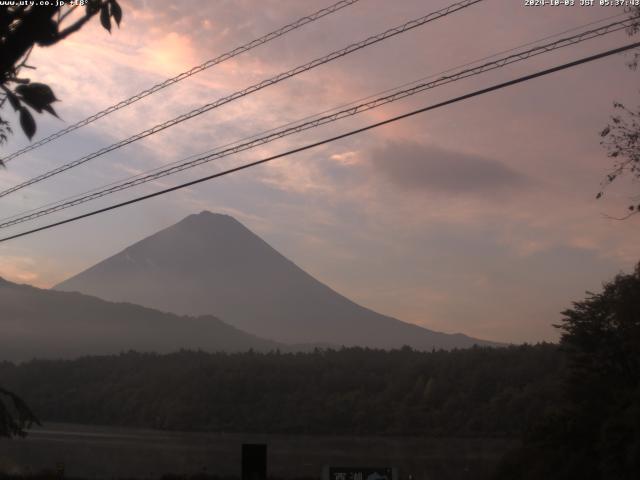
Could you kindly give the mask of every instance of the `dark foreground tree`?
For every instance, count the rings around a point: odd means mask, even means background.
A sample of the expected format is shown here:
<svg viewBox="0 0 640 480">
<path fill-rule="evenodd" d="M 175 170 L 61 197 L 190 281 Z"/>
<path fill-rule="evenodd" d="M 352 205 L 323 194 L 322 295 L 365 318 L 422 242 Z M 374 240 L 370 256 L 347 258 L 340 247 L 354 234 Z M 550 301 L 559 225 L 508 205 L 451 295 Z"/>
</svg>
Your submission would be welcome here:
<svg viewBox="0 0 640 480">
<path fill-rule="evenodd" d="M 52 105 L 57 99 L 49 85 L 31 82 L 29 78 L 20 75 L 23 69 L 33 69 L 27 62 L 29 55 L 35 46 L 44 47 L 54 45 L 80 29 L 93 17 L 99 14 L 101 23 L 105 29 L 111 31 L 111 18 L 119 25 L 122 17 L 122 11 L 116 0 L 87 0 L 84 9 L 84 14 L 78 17 L 75 5 L 65 7 L 55 5 L 62 2 L 45 2 L 50 5 L 25 5 L 30 2 L 16 2 L 16 5 L 0 6 L 0 109 L 8 103 L 18 115 L 22 130 L 31 139 L 36 131 L 36 124 L 32 112 L 42 113 L 44 111 L 56 116 Z M 0 144 L 4 143 L 12 132 L 10 122 L 0 115 Z M 76 19 L 69 23 L 70 18 Z"/>
<path fill-rule="evenodd" d="M 0 437 L 25 436 L 25 430 L 34 424 L 40 424 L 38 420 L 23 400 L 13 393 L 0 387 Z"/>
<path fill-rule="evenodd" d="M 574 307 L 563 312 L 561 347 L 567 357 L 568 365 L 564 381 L 564 403 L 526 436 L 524 447 L 505 460 L 497 478 L 526 479 L 532 478 L 565 479 L 623 480 L 640 478 L 640 262 L 632 274 L 616 276 L 614 280 L 605 284 L 601 293 L 588 293 L 586 300 L 574 303 Z"/>
</svg>

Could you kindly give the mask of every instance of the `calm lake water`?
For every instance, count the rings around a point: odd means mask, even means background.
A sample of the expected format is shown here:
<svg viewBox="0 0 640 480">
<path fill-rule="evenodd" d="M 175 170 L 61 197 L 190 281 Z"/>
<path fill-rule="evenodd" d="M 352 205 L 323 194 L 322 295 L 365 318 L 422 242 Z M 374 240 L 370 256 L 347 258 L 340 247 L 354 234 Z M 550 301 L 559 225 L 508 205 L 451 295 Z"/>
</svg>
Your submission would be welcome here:
<svg viewBox="0 0 640 480">
<path fill-rule="evenodd" d="M 94 478 L 157 478 L 166 473 L 185 474 L 205 473 L 223 476 L 240 476 L 241 443 L 266 443 L 268 447 L 268 476 L 287 478 L 302 477 L 320 477 L 323 465 L 358 466 L 389 466 L 398 468 L 400 478 L 447 480 L 476 479 L 486 477 L 506 451 L 516 445 L 516 441 L 500 439 L 438 439 L 407 437 L 347 437 L 292 435 L 183 433 L 121 428 L 49 423 L 32 431 L 26 439 L 0 440 L 0 472 L 15 473 L 27 473 L 55 469 L 57 464 L 64 464 L 66 476 Z"/>
</svg>

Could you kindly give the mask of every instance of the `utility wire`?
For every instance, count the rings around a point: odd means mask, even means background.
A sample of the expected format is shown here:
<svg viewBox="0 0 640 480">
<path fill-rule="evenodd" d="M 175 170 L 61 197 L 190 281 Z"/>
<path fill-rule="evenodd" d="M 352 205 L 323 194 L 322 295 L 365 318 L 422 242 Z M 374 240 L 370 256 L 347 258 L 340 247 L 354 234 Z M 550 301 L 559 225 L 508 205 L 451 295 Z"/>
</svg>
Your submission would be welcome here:
<svg viewBox="0 0 640 480">
<path fill-rule="evenodd" d="M 483 61 L 533 45 L 579 30 L 617 18 L 628 17 L 628 13 L 619 13 L 555 33 L 536 40 L 524 43 L 511 48 L 463 64 L 459 64 L 437 73 L 430 74 L 421 78 L 356 99 L 344 104 L 291 121 L 285 124 L 252 134 L 222 145 L 217 146 L 202 152 L 196 153 L 176 161 L 121 179 L 102 185 L 81 193 L 70 196 L 60 200 L 53 201 L 44 205 L 1 218 L 0 222 L 13 219 L 51 206 L 57 205 L 106 188 L 156 172 L 170 166 L 176 165 L 197 157 L 252 139 L 313 118 L 351 106 L 363 101 L 372 99 L 385 94 L 449 73 L 459 69 L 471 66 Z"/>
<path fill-rule="evenodd" d="M 447 73 L 456 69 L 466 67 L 482 61 L 532 45 L 536 43 L 558 37 L 559 36 L 568 33 L 616 18 L 623 17 L 627 17 L 628 13 L 619 13 L 556 33 L 534 41 L 519 45 L 510 49 L 498 52 L 471 62 L 455 66 L 445 71 L 415 80 L 399 86 L 372 94 L 366 97 L 357 99 L 347 104 L 341 105 L 297 120 L 289 123 L 291 124 L 318 116 L 356 103 L 365 100 L 390 92 L 403 87 L 417 83 L 423 80 Z M 241 139 L 242 140 L 255 137 L 276 129 L 271 129 Z M 220 148 L 236 143 L 235 141 L 229 144 L 217 147 Z M 117 181 L 105 186 L 109 186 L 119 182 Z M 174 163 L 178 163 L 187 159 L 183 159 Z M 54 202 L 45 206 L 48 206 L 59 202 Z M 193 155 L 187 158 L 190 158 L 197 155 Z M 3 104 L 1 100 L 0 106 Z M 208 152 L 200 152 L 203 154 Z M 136 176 L 145 174 L 143 173 Z"/>
<path fill-rule="evenodd" d="M 127 188 L 124 184 L 160 171 L 172 166 L 187 162 L 190 160 L 245 141 L 291 126 L 327 113 L 336 111 L 376 97 L 412 85 L 449 73 L 458 69 L 467 67 L 503 54 L 513 52 L 525 47 L 537 44 L 544 41 L 616 18 L 623 17 L 627 18 L 628 13 L 619 13 L 556 33 L 539 39 L 516 46 L 470 62 L 452 67 L 439 73 L 429 75 L 398 86 L 381 91 L 336 107 L 289 122 L 283 125 L 266 130 L 208 150 L 197 154 L 193 154 L 183 159 L 136 174 L 84 192 L 12 215 L 0 219 L 0 228 L 6 227 L 37 218 L 43 215 L 62 210 L 90 200 L 104 196 L 102 194 L 89 198 L 90 194 L 98 193 L 102 190 L 111 193 L 110 188 L 120 184 Z M 20 221 L 8 223 L 7 222 L 21 216 Z M 38 212 L 38 214 L 31 216 L 33 212 Z M 611 28 L 611 24 L 603 28 Z M 630 21 L 637 20 L 634 16 Z M 74 200 L 85 200 L 78 202 Z M 119 187 L 116 191 L 122 190 Z"/>
<path fill-rule="evenodd" d="M 223 62 L 282 36 L 305 25 L 338 11 L 359 1 L 360 0 L 342 0 L 332 5 L 295 21 L 263 36 L 218 56 L 149 88 L 82 120 L 12 153 L 4 158 L 0 158 L 0 162 L 6 163 L 25 153 L 33 150 L 97 120 L 172 85 Z"/>
<path fill-rule="evenodd" d="M 425 80 L 441 76 L 461 68 L 465 68 L 483 61 L 529 46 L 578 30 L 616 18 L 627 17 L 628 13 L 620 13 L 581 25 L 529 42 L 462 64 L 456 65 L 438 73 L 434 73 L 391 88 L 386 89 L 316 113 L 294 120 L 282 125 L 249 135 L 225 144 L 214 147 L 203 152 L 196 153 L 176 161 L 121 179 L 106 184 L 75 195 L 24 211 L 0 219 L 3 222 L 50 206 L 57 205 L 100 190 L 162 170 L 167 167 L 180 164 L 194 158 L 258 137 L 313 118 L 351 106 L 363 101 L 372 99 L 384 94 L 396 91 L 402 88 L 419 83 Z"/>
<path fill-rule="evenodd" d="M 0 220 L 0 229 L 6 228 L 72 207 L 185 170 L 274 141 L 278 139 L 364 112 L 405 98 L 436 87 L 493 70 L 546 53 L 627 28 L 634 22 L 634 18 L 616 22 L 569 37 L 564 38 L 520 52 L 471 68 L 427 82 L 420 83 L 409 88 L 317 118 L 291 126 L 287 125 L 261 137 L 250 139 L 243 143 L 232 144 L 233 146 L 202 154 L 198 158 L 185 160 L 155 170 L 146 174 L 137 175 L 125 181 L 117 182 L 58 202 Z"/>
<path fill-rule="evenodd" d="M 258 83 L 186 113 L 111 145 L 40 175 L 1 192 L 0 198 L 26 187 L 42 181 L 107 153 L 176 125 L 213 109 L 300 74 L 364 48 L 431 22 L 478 3 L 484 0 L 462 0 L 444 8 L 367 38 L 324 56 Z"/>
<path fill-rule="evenodd" d="M 190 155 L 189 156 L 162 166 L 157 167 L 126 178 L 117 180 L 75 195 L 8 216 L 0 219 L 0 223 L 56 205 L 68 202 L 109 187 L 145 176 L 171 166 L 180 164 L 194 158 L 240 143 L 313 118 L 351 106 L 363 101 L 372 99 L 385 94 L 449 73 L 461 68 L 465 68 L 490 59 L 548 40 L 579 30 L 611 20 L 615 18 L 628 17 L 628 13 L 618 13 L 581 25 L 564 30 L 533 41 L 528 42 L 463 64 L 456 65 L 438 73 L 431 74 L 395 87 L 389 88 L 352 101 L 287 123 L 283 125 L 252 134 L 222 145 L 217 146 L 206 151 Z"/>
<path fill-rule="evenodd" d="M 629 19 L 621 22 L 617 22 L 567 38 L 501 59 L 431 82 L 364 104 L 289 129 L 284 128 L 292 124 L 270 130 L 269 132 L 279 130 L 276 134 L 261 138 L 253 142 L 249 142 L 218 152 L 214 155 L 205 155 L 216 150 L 190 156 L 186 159 L 153 170 L 149 172 L 139 174 L 124 180 L 112 183 L 69 198 L 18 214 L 0 220 L 0 228 L 5 228 L 74 206 L 129 188 L 220 158 L 252 148 L 300 131 L 315 127 L 383 105 L 440 85 L 481 73 L 557 49 L 623 29 L 629 26 L 633 19 Z M 218 148 L 237 144 L 241 140 Z M 206 157 L 187 161 L 198 156 Z M 254 135 L 248 139 L 258 137 Z"/>
<path fill-rule="evenodd" d="M 0 239 L 0 243 L 49 229 L 133 204 L 217 178 L 266 163 L 281 158 L 285 157 L 361 133 L 422 113 L 433 110 L 521 83 L 603 58 L 635 48 L 640 47 L 640 41 L 630 44 L 544 70 L 485 88 L 432 105 L 425 107 L 375 123 L 329 138 L 275 155 L 194 180 L 149 194 L 73 217 L 9 236 Z"/>
</svg>

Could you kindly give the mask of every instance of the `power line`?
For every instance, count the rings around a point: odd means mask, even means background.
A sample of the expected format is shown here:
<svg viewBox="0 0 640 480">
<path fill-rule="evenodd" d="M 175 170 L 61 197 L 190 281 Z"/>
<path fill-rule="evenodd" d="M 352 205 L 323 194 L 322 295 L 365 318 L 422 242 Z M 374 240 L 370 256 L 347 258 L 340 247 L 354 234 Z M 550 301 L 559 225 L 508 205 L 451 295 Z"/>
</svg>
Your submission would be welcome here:
<svg viewBox="0 0 640 480">
<path fill-rule="evenodd" d="M 364 100 L 372 99 L 379 95 L 395 91 L 407 86 L 417 84 L 425 80 L 449 73 L 455 70 L 476 64 L 484 60 L 494 58 L 502 54 L 516 51 L 521 48 L 535 44 L 615 18 L 628 17 L 625 13 L 610 16 L 556 33 L 467 63 L 450 68 L 437 74 L 433 74 L 353 101 L 288 123 L 284 125 L 266 130 L 200 153 L 191 155 L 178 161 L 172 162 L 167 165 L 158 167 L 84 192 L 0 219 L 0 228 L 5 228 L 90 201 L 118 191 L 152 181 L 165 175 L 163 173 L 173 166 L 183 164 L 188 165 L 190 160 L 245 141 L 279 130 L 345 107 L 352 106 Z M 551 49 L 552 44 L 536 48 L 544 48 L 545 52 L 595 37 L 594 33 L 601 35 L 614 32 L 631 25 L 638 17 L 631 17 L 621 22 L 617 22 L 567 38 L 553 43 L 558 45 Z M 159 174 L 154 178 L 150 178 L 154 172 Z M 529 52 L 520 52 L 519 56 Z M 569 43 L 572 39 L 577 41 Z M 206 161 L 215 160 L 212 158 Z"/>
<path fill-rule="evenodd" d="M 359 1 L 360 0 L 340 0 L 339 2 L 308 15 L 263 36 L 218 56 L 149 88 L 135 95 L 108 107 L 95 114 L 80 121 L 10 154 L 0 160 L 2 162 L 6 163 L 25 153 L 35 149 L 114 112 L 172 85 L 223 62 L 282 36 L 305 25 L 338 11 Z"/>
<path fill-rule="evenodd" d="M 149 194 L 73 217 L 9 236 L 0 239 L 0 243 L 49 229 L 113 210 L 149 199 L 220 177 L 256 166 L 281 158 L 345 138 L 432 110 L 446 106 L 537 78 L 626 51 L 640 46 L 640 41 L 621 47 L 613 49 L 531 74 L 485 88 L 432 105 L 397 116 L 326 139 L 236 167 Z"/>
<path fill-rule="evenodd" d="M 458 69 L 468 67 L 483 61 L 530 46 L 579 30 L 617 18 L 623 17 L 628 18 L 628 13 L 619 13 L 555 33 L 533 41 L 527 42 L 463 64 L 459 64 L 442 71 L 422 77 L 395 87 L 390 88 L 356 99 L 344 104 L 303 117 L 285 124 L 243 137 L 233 141 L 181 159 L 162 166 L 157 167 L 126 178 L 114 181 L 109 183 L 75 195 L 5 217 L 0 220 L 0 228 L 3 222 L 53 206 L 68 202 L 98 191 L 104 189 L 163 170 L 169 166 L 173 166 L 218 150 L 291 126 L 356 104 L 363 101 L 372 99 L 385 94 L 452 72 Z"/>
<path fill-rule="evenodd" d="M 616 22 L 536 47 L 471 68 L 427 82 L 363 103 L 296 125 L 272 129 L 270 134 L 258 138 L 250 137 L 243 143 L 235 142 L 232 147 L 190 157 L 199 157 L 192 160 L 185 160 L 135 176 L 125 181 L 115 182 L 100 189 L 95 189 L 68 199 L 57 202 L 0 220 L 0 229 L 6 228 L 69 208 L 188 169 L 274 141 L 278 139 L 364 112 L 436 87 L 493 70 L 546 53 L 627 28 L 634 22 L 634 18 Z"/>
<path fill-rule="evenodd" d="M 176 125 L 213 109 L 302 73 L 369 46 L 413 29 L 468 7 L 484 0 L 463 0 L 449 6 L 380 33 L 297 67 L 224 97 L 141 132 L 117 143 L 111 145 L 40 175 L 1 192 L 0 197 L 3 197 L 21 189 L 39 182 L 82 164 L 107 153 Z"/>
</svg>

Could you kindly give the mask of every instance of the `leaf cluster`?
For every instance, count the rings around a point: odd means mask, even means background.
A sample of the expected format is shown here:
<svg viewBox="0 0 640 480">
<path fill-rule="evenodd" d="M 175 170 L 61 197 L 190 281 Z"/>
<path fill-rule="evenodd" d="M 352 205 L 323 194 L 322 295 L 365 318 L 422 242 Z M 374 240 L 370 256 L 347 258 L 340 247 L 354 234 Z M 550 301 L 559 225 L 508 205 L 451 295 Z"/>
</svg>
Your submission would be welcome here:
<svg viewBox="0 0 640 480">
<path fill-rule="evenodd" d="M 601 188 L 596 196 L 597 200 L 603 197 L 605 189 L 617 179 L 626 174 L 630 175 L 635 179 L 640 179 L 640 110 L 635 111 L 628 108 L 618 102 L 614 102 L 614 108 L 617 112 L 610 118 L 610 123 L 599 133 L 602 138 L 601 145 L 607 149 L 608 155 L 614 162 L 613 167 L 601 183 Z M 640 6 L 629 6 L 625 8 L 632 23 L 627 29 L 627 33 L 631 36 L 640 32 Z M 640 195 L 631 199 L 627 214 L 618 219 L 626 219 L 640 211 Z M 640 58 L 640 53 L 635 52 L 633 59 L 628 64 L 629 68 L 633 70 L 637 69 Z"/>
<path fill-rule="evenodd" d="M 601 145 L 607 149 L 607 154 L 614 162 L 613 168 L 603 181 L 601 190 L 595 198 L 602 198 L 605 188 L 623 175 L 628 174 L 640 181 L 640 109 L 632 110 L 617 101 L 613 106 L 618 112 L 610 118 L 610 123 L 599 133 L 602 138 Z M 632 202 L 628 207 L 629 215 L 640 212 L 640 198 L 634 198 Z"/>
<path fill-rule="evenodd" d="M 76 16 L 73 22 L 68 22 L 77 6 L 55 6 L 55 2 L 47 2 L 51 5 L 27 5 L 28 2 L 18 2 L 26 5 L 0 6 L 0 108 L 8 103 L 18 115 L 21 128 L 30 141 L 35 134 L 37 128 L 33 113 L 40 114 L 45 112 L 58 117 L 52 105 L 57 99 L 51 88 L 43 83 L 32 82 L 28 77 L 19 76 L 22 69 L 34 69 L 28 63 L 29 55 L 35 46 L 47 47 L 55 44 L 81 29 L 93 16 L 99 14 L 102 26 L 111 33 L 112 20 L 119 26 L 122 19 L 122 9 L 116 0 L 87 0 L 84 15 Z M 0 144 L 4 143 L 12 132 L 11 126 L 7 120 L 0 116 Z"/>
</svg>

